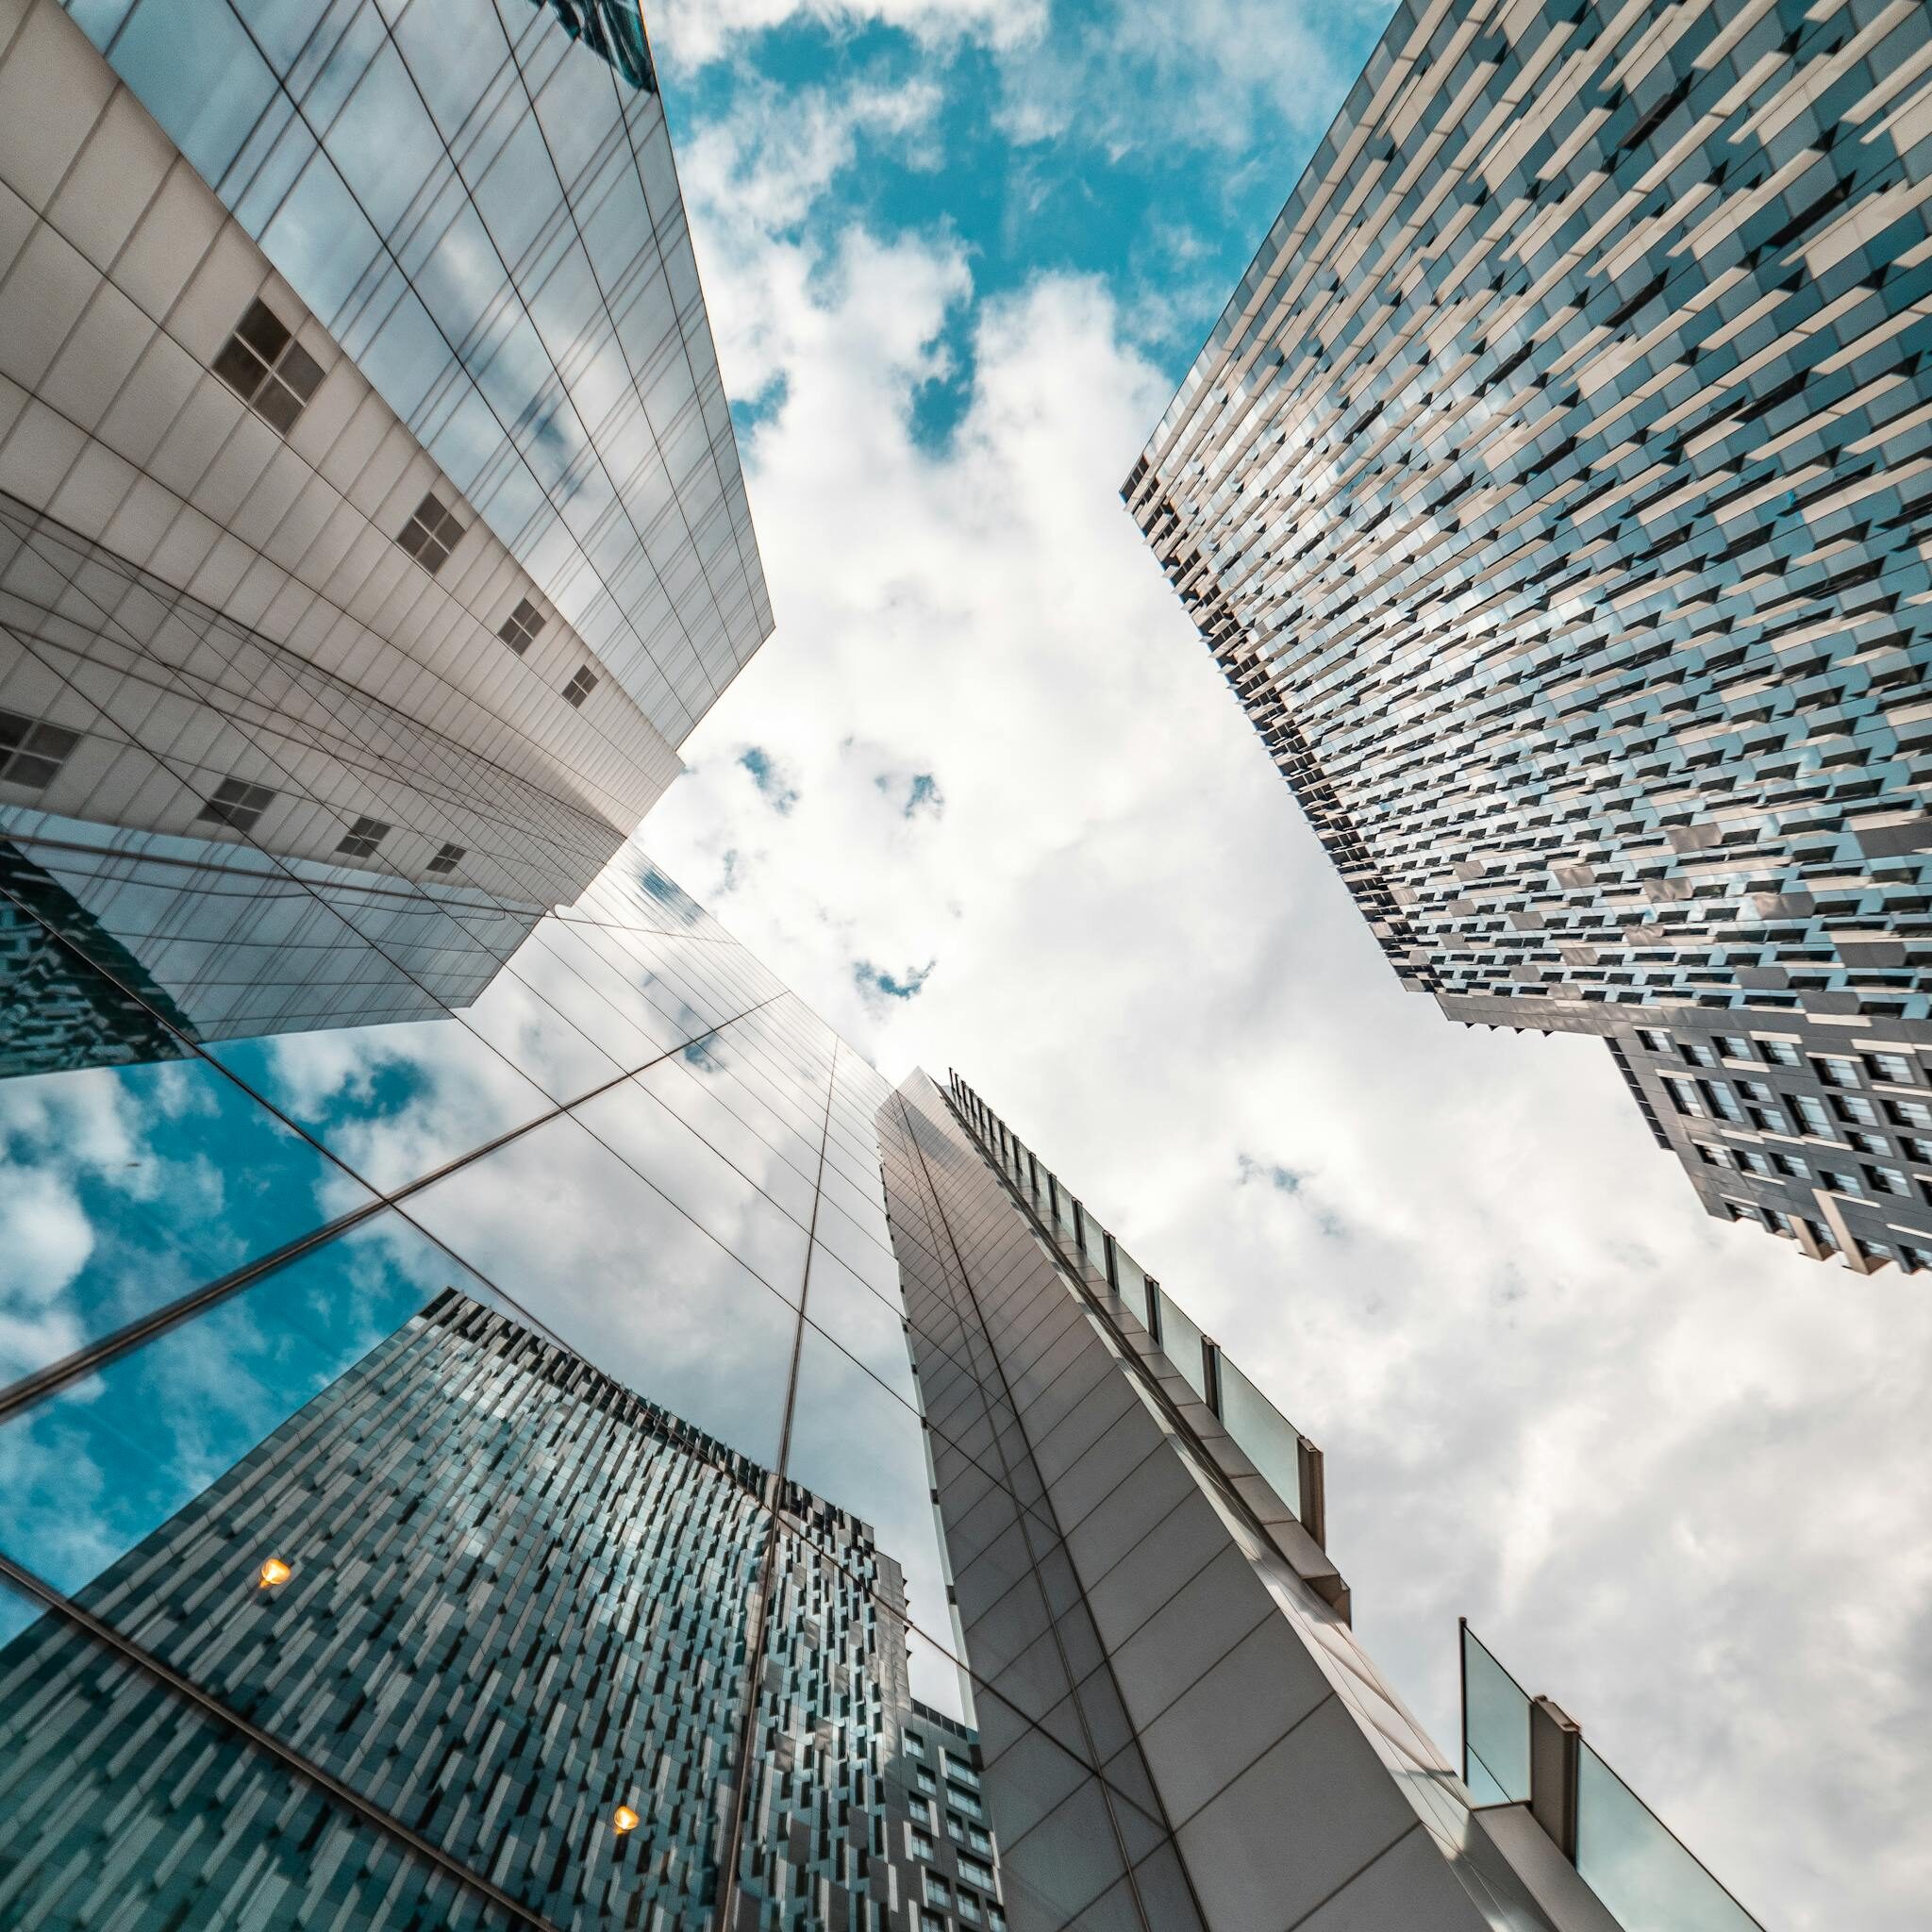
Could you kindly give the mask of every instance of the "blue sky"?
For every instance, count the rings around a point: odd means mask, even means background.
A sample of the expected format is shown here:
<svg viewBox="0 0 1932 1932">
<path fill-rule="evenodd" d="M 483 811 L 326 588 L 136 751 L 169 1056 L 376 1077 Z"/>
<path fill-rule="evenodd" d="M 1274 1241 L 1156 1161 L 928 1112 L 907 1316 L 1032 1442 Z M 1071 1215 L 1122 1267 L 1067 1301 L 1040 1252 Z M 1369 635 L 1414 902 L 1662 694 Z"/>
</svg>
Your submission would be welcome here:
<svg viewBox="0 0 1932 1932">
<path fill-rule="evenodd" d="M 1220 5 L 1179 10 L 1158 33 L 1128 27 L 1128 10 L 1102 0 L 1080 0 L 1045 11 L 1016 6 L 1012 18 L 1035 23 L 1014 46 L 991 36 L 937 27 L 924 8 L 879 8 L 912 20 L 900 25 L 859 9 L 800 9 L 761 33 L 687 33 L 684 8 L 671 7 L 658 39 L 668 116 L 680 151 L 696 129 L 800 95 L 914 94 L 924 102 L 912 140 L 904 125 L 858 126 L 851 160 L 809 210 L 814 224 L 945 234 L 966 250 L 977 303 L 1014 293 L 1043 273 L 1098 276 L 1130 320 L 1136 343 L 1177 384 L 1391 11 L 1380 0 L 1300 9 Z M 974 362 L 970 304 L 950 314 L 942 340 L 951 366 L 915 394 L 913 426 L 921 443 L 940 444 L 958 424 L 970 394 Z M 776 386 L 733 402 L 741 429 L 767 418 L 777 403 Z M 1242 42 L 1257 40 L 1275 61 L 1241 58 Z"/>
<path fill-rule="evenodd" d="M 1456 1741 L 1456 1617 L 1461 1612 L 1533 1690 L 1548 1690 L 1740 1895 L 1792 1932 L 1921 1926 L 1932 1863 L 1918 1820 L 1932 1781 L 1932 1579 L 1914 1552 L 1932 1496 L 1918 1364 L 1932 1355 L 1932 1306 L 1906 1276 L 1854 1283 L 1747 1229 L 1714 1224 L 1648 1134 L 1597 1042 L 1463 1029 L 1401 989 L 1117 498 L 1120 484 L 1353 78 L 1387 9 L 1277 1 L 668 0 L 651 10 L 687 203 L 778 629 L 683 749 L 689 767 L 644 828 L 655 857 L 888 1074 L 958 1068 L 1326 1454 L 1331 1538 L 1366 1644 L 1441 1743 Z M 1824 1491 L 1858 1515 L 1791 1506 Z"/>
</svg>

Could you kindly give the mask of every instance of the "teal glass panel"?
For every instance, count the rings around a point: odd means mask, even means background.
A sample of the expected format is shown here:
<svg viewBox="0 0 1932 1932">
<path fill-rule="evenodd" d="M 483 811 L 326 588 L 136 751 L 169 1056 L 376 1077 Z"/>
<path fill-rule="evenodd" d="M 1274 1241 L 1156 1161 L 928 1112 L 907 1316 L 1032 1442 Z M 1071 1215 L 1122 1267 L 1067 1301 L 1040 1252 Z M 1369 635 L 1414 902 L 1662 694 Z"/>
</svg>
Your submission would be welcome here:
<svg viewBox="0 0 1932 1932">
<path fill-rule="evenodd" d="M 1463 1666 L 1465 1690 L 1464 1745 L 1471 1784 L 1480 1802 L 1526 1802 L 1529 1795 L 1529 1698 L 1465 1625 L 1463 1632 Z"/>
<path fill-rule="evenodd" d="M 1224 1352 L 1221 1362 L 1222 1418 L 1231 1436 L 1289 1508 L 1300 1514 L 1300 1475 L 1299 1433 Z"/>
<path fill-rule="evenodd" d="M 1162 1291 L 1160 1295 L 1160 1330 L 1162 1350 L 1191 1387 L 1205 1402 L 1207 1393 L 1202 1343 L 1204 1331 Z"/>
<path fill-rule="evenodd" d="M 1577 1870 L 1620 1924 L 1633 1932 L 1761 1932 L 1756 1922 L 1587 1743 L 1580 1748 Z"/>
</svg>

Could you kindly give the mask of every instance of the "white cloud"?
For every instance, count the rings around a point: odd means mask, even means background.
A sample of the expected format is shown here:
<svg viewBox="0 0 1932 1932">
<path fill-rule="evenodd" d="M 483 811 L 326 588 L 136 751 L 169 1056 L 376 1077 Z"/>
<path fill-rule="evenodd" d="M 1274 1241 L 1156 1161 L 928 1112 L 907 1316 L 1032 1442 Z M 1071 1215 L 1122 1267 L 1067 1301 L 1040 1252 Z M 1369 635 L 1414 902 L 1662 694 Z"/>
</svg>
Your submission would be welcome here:
<svg viewBox="0 0 1932 1932">
<path fill-rule="evenodd" d="M 1932 1860 L 1919 1820 L 1932 1762 L 1932 1573 L 1922 1537 L 1932 1495 L 1922 1422 L 1932 1300 L 1896 1273 L 1866 1280 L 1806 1263 L 1769 1237 L 1707 1221 L 1675 1164 L 1654 1148 L 1600 1045 L 1462 1030 L 1399 989 L 1114 495 L 1168 389 L 1099 285 L 1047 276 L 1013 299 L 974 304 L 967 261 L 944 238 L 789 228 L 766 241 L 724 206 L 726 170 L 691 196 L 701 260 L 728 377 L 783 396 L 748 441 L 748 480 L 780 630 L 686 748 L 694 768 L 653 815 L 645 836 L 666 867 L 886 1069 L 960 1067 L 1328 1454 L 1332 1540 L 1370 1647 L 1453 1748 L 1455 1615 L 1463 1610 L 1518 1673 L 1571 1708 L 1607 1755 L 1745 1898 L 1792 1929 L 1920 1925 Z M 912 397 L 965 304 L 974 348 L 971 405 L 943 452 L 910 432 Z M 797 802 L 776 813 L 739 762 L 754 744 L 783 767 Z M 865 992 L 861 961 L 904 980 L 936 961 L 911 998 Z M 930 773 L 945 808 L 906 816 L 898 783 Z M 1243 1181 L 1242 1159 L 1304 1177 L 1293 1191 Z"/>
<path fill-rule="evenodd" d="M 659 58 L 674 66 L 696 67 L 725 57 L 745 37 L 781 25 L 812 23 L 844 34 L 875 25 L 902 28 L 929 44 L 971 36 L 999 46 L 1017 44 L 1040 33 L 1047 16 L 1046 0 L 657 0 L 649 14 L 653 46 Z"/>
</svg>

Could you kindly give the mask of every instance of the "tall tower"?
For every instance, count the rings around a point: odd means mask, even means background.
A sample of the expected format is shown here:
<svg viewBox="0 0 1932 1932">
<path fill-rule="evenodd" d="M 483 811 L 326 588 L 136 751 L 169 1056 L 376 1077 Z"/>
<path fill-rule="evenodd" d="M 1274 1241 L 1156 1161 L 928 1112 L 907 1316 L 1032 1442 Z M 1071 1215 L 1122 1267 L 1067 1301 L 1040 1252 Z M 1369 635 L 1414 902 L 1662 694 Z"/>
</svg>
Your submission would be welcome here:
<svg viewBox="0 0 1932 1932">
<path fill-rule="evenodd" d="M 643 25 L 633 0 L 570 8 L 420 0 L 406 9 L 201 6 L 189 20 L 165 0 L 73 8 L 34 0 L 0 26 L 0 871 L 52 934 L 104 932 L 188 1037 L 203 1041 L 424 1016 L 470 1003 L 547 908 L 580 896 L 679 768 L 677 747 L 773 628 L 770 607 Z M 113 981 L 36 1013 L 7 1044 L 8 1072 L 148 1056 L 157 1045 Z M 44 987 L 39 938 L 24 926 L 0 942 L 0 975 L 16 1007 Z"/>
<path fill-rule="evenodd" d="M 9 1821 L 0 1910 L 8 1924 L 212 1923 L 674 1927 L 913 1928 L 930 1860 L 915 1857 L 908 1751 L 974 1759 L 971 1734 L 914 1707 L 908 1685 L 904 1590 L 867 1525 L 768 1472 L 491 1309 L 448 1291 L 316 1396 L 186 1507 L 0 1652 L 0 1813 Z M 991 1845 L 978 1912 L 999 1909 Z"/>
<path fill-rule="evenodd" d="M 1326 1554 L 1322 1457 L 985 1102 L 956 1076 L 945 1089 L 915 1073 L 879 1110 L 887 1191 L 965 1650 L 974 1671 L 986 1787 L 1016 1928 L 1104 1924 L 1148 1932 L 1617 1932 L 1673 1925 L 1703 1932 L 1757 1932 L 1754 1921 L 1583 1743 L 1578 1727 L 1546 1698 L 1528 1699 L 1479 1643 L 1467 1654 L 1465 1783 L 1423 1732 L 1353 1636 L 1350 1592 Z"/>
<path fill-rule="evenodd" d="M 1755 1221 L 1856 1269 L 1932 1266 L 1931 708 L 1924 702 L 1932 375 L 1932 74 L 1924 9 L 1875 5 L 1484 4 L 1447 10 L 1404 2 L 1126 482 L 1124 496 L 1402 979 L 1460 1021 L 1604 1037 L 1660 1142 L 1680 1155 L 1711 1212 Z"/>
</svg>

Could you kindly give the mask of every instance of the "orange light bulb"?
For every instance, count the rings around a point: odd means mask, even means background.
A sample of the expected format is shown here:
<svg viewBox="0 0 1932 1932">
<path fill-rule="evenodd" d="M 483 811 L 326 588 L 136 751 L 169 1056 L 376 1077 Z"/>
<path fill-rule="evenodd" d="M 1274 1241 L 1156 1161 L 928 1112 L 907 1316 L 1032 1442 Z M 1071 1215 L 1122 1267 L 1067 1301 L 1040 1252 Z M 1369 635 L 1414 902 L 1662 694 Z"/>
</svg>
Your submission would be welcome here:
<svg viewBox="0 0 1932 1932">
<path fill-rule="evenodd" d="M 621 1804 L 614 1812 L 613 1823 L 616 1833 L 621 1836 L 635 1828 L 640 1822 L 639 1814 L 629 1807 Z"/>
<path fill-rule="evenodd" d="M 287 1582 L 291 1574 L 291 1567 L 279 1558 L 272 1557 L 263 1562 L 258 1573 L 258 1588 L 271 1589 Z"/>
</svg>

